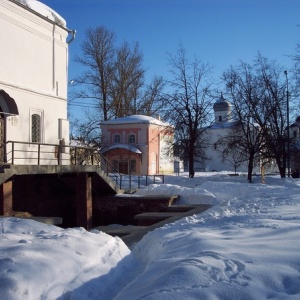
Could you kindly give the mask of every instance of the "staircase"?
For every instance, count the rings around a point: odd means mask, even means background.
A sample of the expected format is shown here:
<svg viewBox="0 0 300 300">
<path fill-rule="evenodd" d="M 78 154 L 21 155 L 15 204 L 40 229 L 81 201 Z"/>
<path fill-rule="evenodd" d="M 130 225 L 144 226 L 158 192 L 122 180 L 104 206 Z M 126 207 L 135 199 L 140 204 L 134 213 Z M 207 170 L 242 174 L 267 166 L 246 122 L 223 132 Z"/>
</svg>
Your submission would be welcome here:
<svg viewBox="0 0 300 300">
<path fill-rule="evenodd" d="M 212 206 L 207 204 L 189 205 L 175 205 L 171 203 L 164 211 L 159 211 L 145 212 L 138 214 L 134 215 L 134 220 L 138 221 L 138 225 L 116 226 L 100 226 L 93 228 L 106 233 L 113 236 L 117 236 L 121 238 L 129 248 L 133 248 L 135 244 L 143 238 L 148 232 L 160 227 L 166 224 L 174 222 L 182 218 L 190 216 L 195 214 L 199 214 L 203 212 Z"/>
</svg>

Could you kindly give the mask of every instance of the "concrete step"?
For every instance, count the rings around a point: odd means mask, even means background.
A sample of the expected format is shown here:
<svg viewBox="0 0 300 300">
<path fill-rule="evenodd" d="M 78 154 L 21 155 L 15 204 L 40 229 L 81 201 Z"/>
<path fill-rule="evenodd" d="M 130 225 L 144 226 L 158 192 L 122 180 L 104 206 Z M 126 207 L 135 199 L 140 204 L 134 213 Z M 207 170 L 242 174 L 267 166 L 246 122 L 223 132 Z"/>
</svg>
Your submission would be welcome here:
<svg viewBox="0 0 300 300">
<path fill-rule="evenodd" d="M 93 228 L 106 233 L 112 236 L 124 237 L 124 236 L 137 233 L 143 231 L 143 232 L 149 227 L 144 226 L 140 226 L 128 225 L 126 226 L 100 226 Z"/>
<path fill-rule="evenodd" d="M 142 239 L 142 237 L 150 231 L 152 231 L 157 228 L 164 226 L 166 224 L 174 222 L 184 217 L 187 217 L 195 214 L 199 214 L 212 207 L 212 205 L 206 204 L 201 204 L 197 205 L 193 205 L 192 209 L 185 212 L 173 214 L 173 216 L 153 224 L 143 230 L 141 229 L 140 231 L 124 236 L 122 239 L 129 248 L 133 249 L 136 243 Z"/>
<path fill-rule="evenodd" d="M 135 216 L 134 219 L 138 221 L 139 226 L 149 226 L 161 221 L 165 220 L 172 217 L 179 216 L 183 213 L 179 212 L 145 212 L 147 213 L 142 213 Z"/>
<path fill-rule="evenodd" d="M 195 208 L 195 205 L 172 205 L 167 208 L 168 213 L 169 212 L 186 212 Z"/>
</svg>

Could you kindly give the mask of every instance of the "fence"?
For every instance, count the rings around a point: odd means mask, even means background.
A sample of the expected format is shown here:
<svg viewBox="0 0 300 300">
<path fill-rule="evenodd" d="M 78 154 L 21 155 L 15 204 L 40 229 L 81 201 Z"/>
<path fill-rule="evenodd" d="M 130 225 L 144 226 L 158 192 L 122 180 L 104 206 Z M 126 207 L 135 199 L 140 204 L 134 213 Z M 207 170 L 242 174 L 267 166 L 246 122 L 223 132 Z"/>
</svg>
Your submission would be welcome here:
<svg viewBox="0 0 300 300">
<path fill-rule="evenodd" d="M 164 182 L 164 175 L 125 175 L 121 174 L 120 177 L 121 188 L 124 189 L 130 189 L 128 190 L 135 189 L 139 189 L 143 187 L 147 186 L 151 184 L 163 184 Z"/>
<path fill-rule="evenodd" d="M 36 143 L 12 141 L 8 141 L 1 146 L 2 160 L 2 164 L 22 165 L 97 165 L 108 177 L 112 171 L 115 174 L 111 178 L 115 181 L 118 186 L 122 186 L 120 181 L 121 175 L 115 170 L 113 165 L 100 153 L 99 149 L 95 147 L 75 146 L 60 144 Z"/>
<path fill-rule="evenodd" d="M 37 143 L 9 141 L 2 145 L 0 150 L 3 155 L 2 160 L 2 164 L 23 165 L 97 165 L 103 172 L 113 180 L 114 180 L 120 189 L 138 189 L 142 187 L 157 183 L 164 183 L 164 175 L 145 175 L 141 176 L 135 175 L 121 175 L 110 162 L 100 153 L 99 148 L 82 146 L 74 146 L 61 144 Z"/>
</svg>

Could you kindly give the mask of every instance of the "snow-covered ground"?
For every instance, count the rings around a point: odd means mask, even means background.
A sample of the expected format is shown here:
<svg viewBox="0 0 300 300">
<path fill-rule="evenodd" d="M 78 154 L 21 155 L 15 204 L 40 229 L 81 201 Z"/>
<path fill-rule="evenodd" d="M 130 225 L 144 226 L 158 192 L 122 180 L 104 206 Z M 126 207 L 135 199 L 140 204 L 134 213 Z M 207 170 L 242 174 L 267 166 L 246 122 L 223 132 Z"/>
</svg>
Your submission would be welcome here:
<svg viewBox="0 0 300 300">
<path fill-rule="evenodd" d="M 180 203 L 210 203 L 215 205 L 202 214 L 190 216 L 150 232 L 130 251 L 120 238 L 110 236 L 98 231 L 88 232 L 81 228 L 63 229 L 31 221 L 11 218 L 0 219 L 0 299 L 100 299 L 104 300 L 115 299 L 129 300 L 140 299 L 231 299 L 300 299 L 300 186 L 292 179 L 281 179 L 277 177 L 267 177 L 264 185 L 260 183 L 259 177 L 254 178 L 254 183 L 248 184 L 245 176 L 230 177 L 224 173 L 196 173 L 196 177 L 191 179 L 186 176 L 167 176 L 164 185 L 152 185 L 138 193 L 158 193 L 181 194 Z"/>
</svg>

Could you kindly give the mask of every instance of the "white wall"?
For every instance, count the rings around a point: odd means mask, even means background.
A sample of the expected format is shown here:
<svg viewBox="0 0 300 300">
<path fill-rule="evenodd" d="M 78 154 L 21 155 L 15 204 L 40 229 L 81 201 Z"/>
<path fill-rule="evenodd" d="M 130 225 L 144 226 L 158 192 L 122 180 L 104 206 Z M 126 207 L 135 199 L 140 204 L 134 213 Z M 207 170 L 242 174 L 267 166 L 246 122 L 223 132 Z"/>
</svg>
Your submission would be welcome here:
<svg viewBox="0 0 300 300">
<path fill-rule="evenodd" d="M 29 142 L 31 141 L 31 114 L 36 113 L 41 115 L 42 143 L 59 144 L 59 119 L 65 119 L 63 131 L 64 137 L 67 144 L 69 143 L 69 133 L 67 117 L 67 77 L 68 55 L 68 47 L 66 40 L 68 34 L 67 29 L 61 27 L 45 19 L 21 6 L 9 1 L 0 0 L 0 39 L 1 43 L 0 52 L 0 90 L 4 90 L 8 95 L 14 99 L 18 108 L 19 115 L 6 117 L 6 140 Z M 26 163 L 26 160 L 21 162 Z"/>
</svg>

